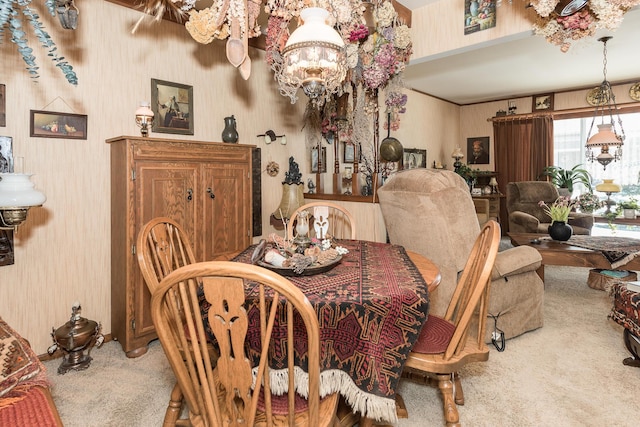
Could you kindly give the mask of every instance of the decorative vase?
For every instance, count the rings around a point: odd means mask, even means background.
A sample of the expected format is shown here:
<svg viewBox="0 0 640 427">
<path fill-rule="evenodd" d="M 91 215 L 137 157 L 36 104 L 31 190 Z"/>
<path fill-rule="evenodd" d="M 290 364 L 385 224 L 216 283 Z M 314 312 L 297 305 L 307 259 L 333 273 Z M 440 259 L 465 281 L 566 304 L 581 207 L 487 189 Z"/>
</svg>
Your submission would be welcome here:
<svg viewBox="0 0 640 427">
<path fill-rule="evenodd" d="M 477 1 L 473 0 L 474 1 L 471 1 L 469 8 L 470 14 L 474 17 L 476 17 L 479 13 L 479 4 Z"/>
<path fill-rule="evenodd" d="M 561 221 L 553 221 L 551 225 L 548 228 L 548 233 L 553 240 L 564 241 L 569 240 L 573 232 L 572 227 L 565 222 Z"/>
<path fill-rule="evenodd" d="M 237 143 L 239 135 L 236 129 L 236 121 L 234 115 L 224 118 L 225 125 L 224 129 L 222 133 L 222 138 L 223 142 L 228 143 Z"/>
</svg>

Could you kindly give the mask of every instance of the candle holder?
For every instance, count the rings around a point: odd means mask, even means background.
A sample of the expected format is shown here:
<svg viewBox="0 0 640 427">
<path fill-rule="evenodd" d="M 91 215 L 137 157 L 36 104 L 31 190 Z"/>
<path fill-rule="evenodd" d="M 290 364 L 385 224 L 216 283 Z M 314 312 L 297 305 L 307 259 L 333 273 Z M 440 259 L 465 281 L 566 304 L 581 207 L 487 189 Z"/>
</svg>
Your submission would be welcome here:
<svg viewBox="0 0 640 427">
<path fill-rule="evenodd" d="M 297 252 L 302 252 L 310 246 L 312 240 L 308 237 L 309 229 L 309 215 L 308 211 L 304 210 L 299 213 L 297 217 L 296 232 L 296 237 L 294 238 L 294 242 L 297 247 Z"/>
</svg>

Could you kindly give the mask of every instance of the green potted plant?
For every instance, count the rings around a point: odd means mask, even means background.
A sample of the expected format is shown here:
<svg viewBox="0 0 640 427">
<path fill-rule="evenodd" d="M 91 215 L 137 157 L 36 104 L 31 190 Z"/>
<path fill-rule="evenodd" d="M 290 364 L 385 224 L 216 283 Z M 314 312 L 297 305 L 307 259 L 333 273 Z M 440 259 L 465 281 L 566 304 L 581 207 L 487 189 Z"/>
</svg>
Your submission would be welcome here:
<svg viewBox="0 0 640 427">
<path fill-rule="evenodd" d="M 549 166 L 545 167 L 541 175 L 542 176 L 546 176 L 550 178 L 552 183 L 558 188 L 560 193 L 562 189 L 566 189 L 565 194 L 560 195 L 570 196 L 573 193 L 574 185 L 580 183 L 584 185 L 590 193 L 593 191 L 592 184 L 592 178 L 589 172 L 579 164 L 572 167 L 574 168 L 568 169 L 562 168 L 558 166 Z"/>
<path fill-rule="evenodd" d="M 636 218 L 636 212 L 640 207 L 637 199 L 632 197 L 626 200 L 622 201 L 618 203 L 616 211 L 618 215 L 621 213 L 623 214 L 624 218 L 629 218 L 633 219 Z"/>
<path fill-rule="evenodd" d="M 470 188 L 472 188 L 476 181 L 477 177 L 478 170 L 474 170 L 466 164 L 462 163 L 459 167 L 456 167 L 454 171 L 462 177 L 466 181 Z"/>
</svg>

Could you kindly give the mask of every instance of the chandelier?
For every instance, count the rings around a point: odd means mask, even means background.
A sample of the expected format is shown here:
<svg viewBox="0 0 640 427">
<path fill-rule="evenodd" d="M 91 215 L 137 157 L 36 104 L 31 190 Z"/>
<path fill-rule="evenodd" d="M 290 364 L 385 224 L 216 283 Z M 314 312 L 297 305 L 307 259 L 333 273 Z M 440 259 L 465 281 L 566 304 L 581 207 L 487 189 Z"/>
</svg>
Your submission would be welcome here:
<svg viewBox="0 0 640 427">
<path fill-rule="evenodd" d="M 300 87 L 309 98 L 315 100 L 326 94 L 335 93 L 346 76 L 346 57 L 343 39 L 338 32 L 326 23 L 329 12 L 321 8 L 308 8 L 301 11 L 300 15 L 304 23 L 291 34 L 282 52 L 283 64 L 276 76 L 282 93 L 288 93 Z"/>
<path fill-rule="evenodd" d="M 596 106 L 590 129 L 587 135 L 586 150 L 587 160 L 591 162 L 596 161 L 603 165 L 605 171 L 607 165 L 613 161 L 620 160 L 622 153 L 622 147 L 625 137 L 624 131 L 613 91 L 611 85 L 606 76 L 607 68 L 607 53 L 606 44 L 612 37 L 608 36 L 597 39 L 604 44 L 604 51 L 603 70 L 604 80 L 600 85 L 596 97 Z M 597 125 L 599 131 L 592 136 L 593 125 L 599 116 L 601 123 Z M 617 115 L 617 126 L 614 118 L 614 114 Z M 609 121 L 605 122 L 607 115 Z M 601 153 L 596 153 L 599 148 Z"/>
</svg>

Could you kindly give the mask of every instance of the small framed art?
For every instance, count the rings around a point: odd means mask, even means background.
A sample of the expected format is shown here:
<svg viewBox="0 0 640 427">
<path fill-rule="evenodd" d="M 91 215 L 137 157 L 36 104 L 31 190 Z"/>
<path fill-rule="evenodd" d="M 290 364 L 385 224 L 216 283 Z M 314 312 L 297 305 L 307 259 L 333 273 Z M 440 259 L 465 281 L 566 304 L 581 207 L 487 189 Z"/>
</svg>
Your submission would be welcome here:
<svg viewBox="0 0 640 427">
<path fill-rule="evenodd" d="M 314 147 L 311 152 L 311 173 L 318 173 L 318 147 Z M 322 147 L 322 155 L 321 164 L 322 164 L 320 172 L 325 174 L 327 170 L 326 151 L 326 147 Z"/>
<path fill-rule="evenodd" d="M 357 147 L 352 143 L 345 143 L 344 146 L 344 154 L 343 159 L 344 163 L 352 163 L 355 161 L 357 154 Z"/>
<path fill-rule="evenodd" d="M 87 124 L 88 120 L 87 115 L 31 110 L 30 113 L 30 137 L 37 137 L 73 139 L 87 139 Z"/>
<path fill-rule="evenodd" d="M 553 94 L 542 94 L 538 95 L 534 95 L 532 99 L 532 112 L 545 111 L 549 111 L 553 110 L 554 104 L 554 98 Z"/>
<path fill-rule="evenodd" d="M 426 166 L 427 154 L 426 149 L 404 149 L 403 154 L 403 169 L 423 168 L 427 167 Z"/>
<path fill-rule="evenodd" d="M 193 93 L 193 87 L 187 85 L 155 79 L 151 79 L 151 107 L 154 114 L 154 119 L 152 128 L 152 132 L 192 135 L 194 134 Z"/>
</svg>

